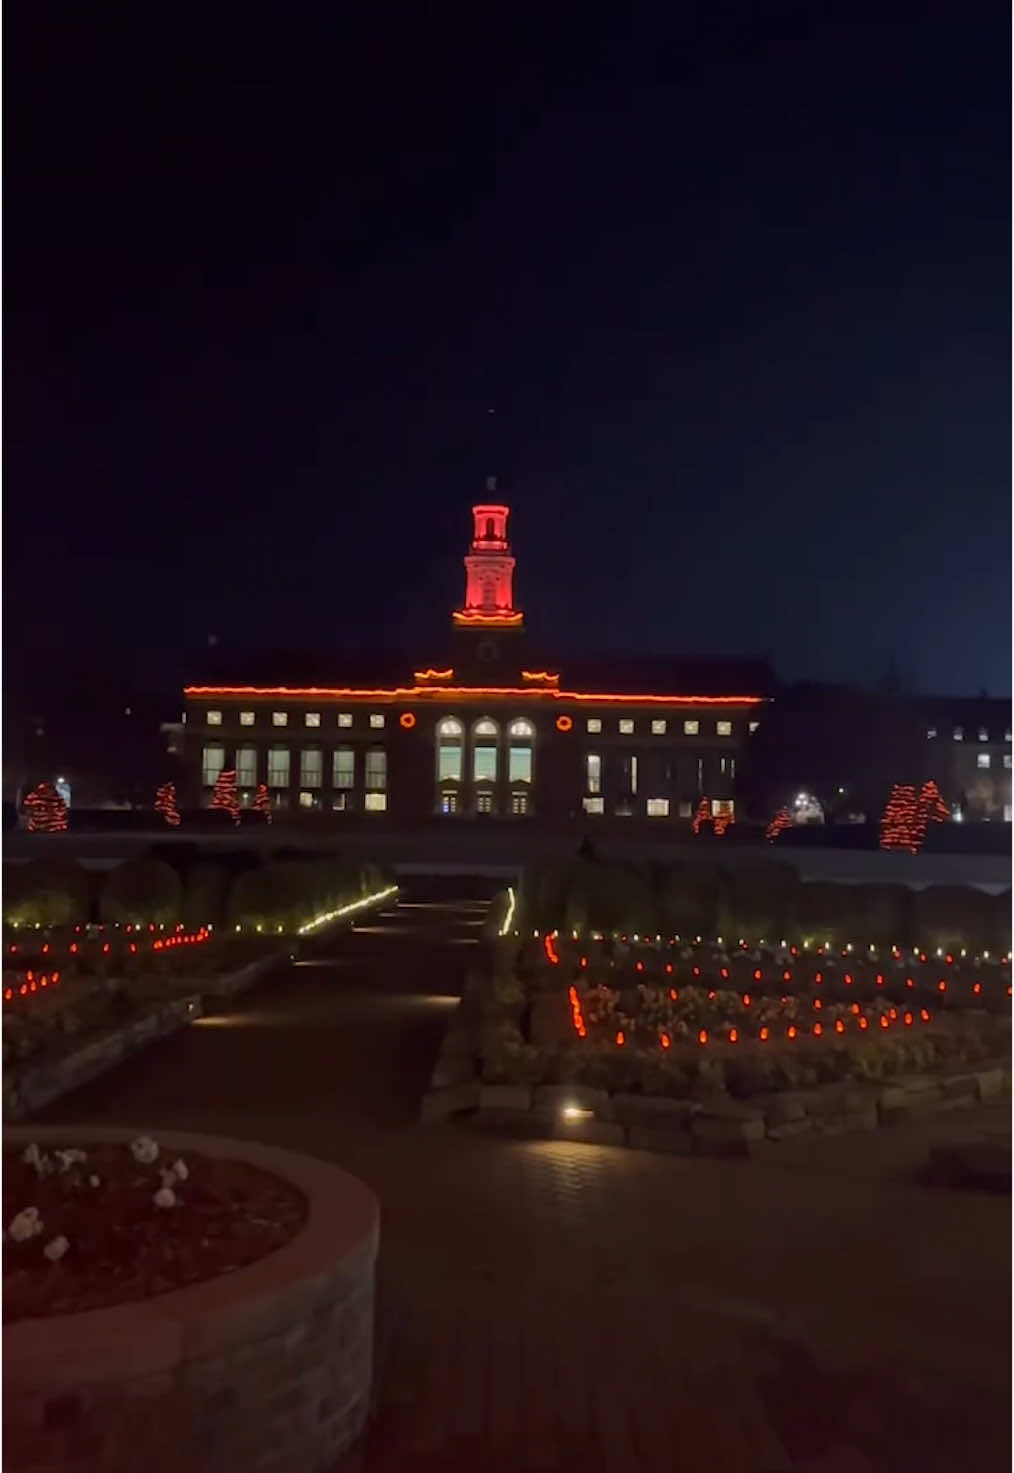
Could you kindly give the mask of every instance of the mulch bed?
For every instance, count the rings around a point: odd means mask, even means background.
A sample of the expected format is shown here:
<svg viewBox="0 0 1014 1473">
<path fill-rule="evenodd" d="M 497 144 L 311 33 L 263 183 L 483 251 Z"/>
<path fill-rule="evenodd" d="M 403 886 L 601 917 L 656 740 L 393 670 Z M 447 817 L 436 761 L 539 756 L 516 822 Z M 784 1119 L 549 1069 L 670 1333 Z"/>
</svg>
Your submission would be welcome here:
<svg viewBox="0 0 1014 1473">
<path fill-rule="evenodd" d="M 173 1183 L 178 1205 L 159 1208 L 152 1199 L 163 1184 L 159 1171 L 178 1160 L 177 1152 L 161 1150 L 155 1163 L 139 1165 L 127 1144 L 80 1145 L 88 1160 L 43 1176 L 22 1160 L 22 1148 L 3 1152 L 3 1192 L 5 1227 L 24 1208 L 36 1207 L 44 1231 L 21 1243 L 4 1234 L 2 1322 L 101 1309 L 166 1293 L 243 1267 L 283 1246 L 300 1230 L 309 1207 L 303 1194 L 284 1180 L 242 1161 L 217 1160 L 186 1152 L 187 1179 Z M 60 1234 L 70 1242 L 65 1255 L 54 1263 L 45 1256 L 44 1247 Z"/>
</svg>

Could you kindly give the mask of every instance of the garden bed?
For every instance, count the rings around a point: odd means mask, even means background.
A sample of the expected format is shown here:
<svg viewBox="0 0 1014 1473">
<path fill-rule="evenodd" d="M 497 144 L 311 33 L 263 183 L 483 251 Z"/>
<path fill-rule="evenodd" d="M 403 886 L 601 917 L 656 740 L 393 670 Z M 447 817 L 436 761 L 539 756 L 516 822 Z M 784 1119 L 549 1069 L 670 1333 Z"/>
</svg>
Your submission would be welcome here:
<svg viewBox="0 0 1014 1473">
<path fill-rule="evenodd" d="M 217 1160 L 198 1154 L 167 1160 L 154 1141 L 144 1137 L 132 1146 L 84 1142 L 73 1152 L 3 1151 L 3 1194 L 9 1225 L 5 1233 L 2 1318 L 5 1324 L 31 1317 L 75 1313 L 152 1297 L 243 1267 L 286 1243 L 306 1221 L 306 1198 L 284 1180 L 241 1161 Z M 19 1241 L 9 1226 L 17 1221 L 28 1235 Z"/>
</svg>

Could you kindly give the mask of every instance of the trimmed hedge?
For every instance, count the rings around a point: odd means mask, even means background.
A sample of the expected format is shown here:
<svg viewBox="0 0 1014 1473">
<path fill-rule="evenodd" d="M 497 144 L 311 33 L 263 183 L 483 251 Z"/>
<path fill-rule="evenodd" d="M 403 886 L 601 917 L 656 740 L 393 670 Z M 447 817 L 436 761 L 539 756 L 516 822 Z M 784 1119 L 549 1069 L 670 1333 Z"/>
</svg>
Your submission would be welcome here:
<svg viewBox="0 0 1014 1473">
<path fill-rule="evenodd" d="M 167 864 L 157 859 L 140 858 L 124 862 L 109 873 L 100 895 L 100 915 L 103 922 L 141 925 L 150 922 L 174 925 L 180 920 L 183 886 L 178 874 Z"/>
<path fill-rule="evenodd" d="M 230 875 L 227 869 L 218 863 L 199 862 L 187 873 L 184 887 L 181 916 L 185 928 L 189 931 L 207 924 L 220 925 L 225 919 L 227 899 L 230 887 Z"/>
<path fill-rule="evenodd" d="M 94 889 L 92 876 L 81 865 L 70 859 L 54 857 L 33 860 L 23 865 L 5 865 L 3 871 L 3 914 L 6 921 L 24 925 L 53 926 L 83 924 L 90 920 Z"/>
</svg>

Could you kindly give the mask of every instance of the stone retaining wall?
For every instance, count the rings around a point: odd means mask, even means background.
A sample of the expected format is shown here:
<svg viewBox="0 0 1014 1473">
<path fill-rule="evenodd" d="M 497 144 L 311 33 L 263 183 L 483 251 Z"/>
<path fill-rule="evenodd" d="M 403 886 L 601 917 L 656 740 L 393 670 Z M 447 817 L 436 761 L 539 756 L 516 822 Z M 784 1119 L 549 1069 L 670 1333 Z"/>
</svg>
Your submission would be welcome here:
<svg viewBox="0 0 1014 1473">
<path fill-rule="evenodd" d="M 4 1467 L 12 1473 L 136 1473 L 219 1473 L 225 1469 L 257 1473 L 323 1473 L 358 1436 L 366 1420 L 372 1375 L 374 1272 L 379 1233 L 379 1204 L 362 1183 L 329 1164 L 257 1145 L 194 1135 L 159 1135 L 166 1151 L 244 1160 L 284 1178 L 304 1192 L 311 1204 L 307 1224 L 289 1245 L 236 1272 L 138 1303 L 82 1314 L 24 1321 L 5 1327 L 3 1367 Z M 5 1134 L 5 1144 L 34 1141 L 49 1147 L 132 1139 L 136 1130 L 20 1128 Z"/>
<path fill-rule="evenodd" d="M 153 1005 L 148 1011 L 109 1031 L 87 1040 L 57 1058 L 23 1067 L 9 1066 L 5 1071 L 3 1090 L 4 1112 L 8 1119 L 20 1119 L 91 1080 L 154 1041 L 193 1021 L 202 1014 L 201 997 L 194 995 L 173 998 Z"/>
</svg>

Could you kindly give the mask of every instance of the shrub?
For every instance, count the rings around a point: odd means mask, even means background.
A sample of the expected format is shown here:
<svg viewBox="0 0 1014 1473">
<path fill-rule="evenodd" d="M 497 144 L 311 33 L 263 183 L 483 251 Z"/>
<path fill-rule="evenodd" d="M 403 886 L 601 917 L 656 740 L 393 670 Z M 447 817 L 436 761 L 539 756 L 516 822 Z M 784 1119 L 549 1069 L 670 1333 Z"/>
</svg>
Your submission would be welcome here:
<svg viewBox="0 0 1014 1473">
<path fill-rule="evenodd" d="M 1012 937 L 1012 898 L 1010 888 L 1002 893 L 988 896 L 988 903 L 990 916 L 987 934 L 988 948 L 1005 954 L 1010 952 Z"/>
<path fill-rule="evenodd" d="M 797 893 L 797 910 L 799 934 L 803 941 L 812 940 L 818 945 L 828 941 L 833 946 L 840 946 L 850 940 L 851 914 L 849 887 L 827 882 L 817 882 L 801 885 Z"/>
<path fill-rule="evenodd" d="M 3 907 L 5 919 L 20 924 L 51 926 L 86 923 L 90 918 L 93 889 L 91 876 L 78 864 L 66 858 L 41 858 L 22 865 L 4 865 L 4 884 Z"/>
<path fill-rule="evenodd" d="M 654 895 L 646 874 L 632 867 L 616 864 L 606 864 L 581 859 L 573 865 L 561 916 L 552 924 L 581 932 L 592 929 L 654 935 L 658 926 L 658 913 Z"/>
<path fill-rule="evenodd" d="M 912 934 L 912 893 L 906 886 L 885 884 L 846 886 L 846 922 L 850 935 L 844 939 L 859 943 L 875 944 L 879 947 L 903 946 L 911 942 Z"/>
<path fill-rule="evenodd" d="M 935 948 L 940 947 L 950 950 L 965 948 L 971 951 L 989 949 L 988 938 L 994 923 L 994 907 L 991 896 L 970 887 L 931 886 L 914 894 L 912 909 L 913 940 L 919 945 Z"/>
<path fill-rule="evenodd" d="M 220 864 L 208 862 L 197 863 L 187 874 L 183 894 L 181 918 L 186 929 L 190 931 L 206 924 L 219 925 L 225 920 L 226 900 L 230 884 L 229 872 Z"/>
<path fill-rule="evenodd" d="M 723 890 L 723 879 L 718 866 L 700 863 L 677 863 L 668 867 L 657 876 L 660 929 L 670 935 L 693 936 L 699 934 L 710 938 L 720 933 L 719 920 Z"/>
<path fill-rule="evenodd" d="M 100 912 L 103 922 L 143 924 L 151 921 L 174 926 L 180 918 L 183 887 L 180 878 L 171 867 L 158 859 L 138 858 L 123 863 L 110 872 L 103 887 L 100 899 Z"/>
<path fill-rule="evenodd" d="M 778 939 L 792 935 L 796 928 L 796 900 L 800 885 L 798 873 L 791 865 L 771 862 L 757 865 L 731 865 L 723 874 L 722 894 L 725 904 L 720 904 L 717 922 L 719 933 L 735 937 Z"/>
<path fill-rule="evenodd" d="M 338 908 L 360 898 L 363 892 L 363 878 L 360 871 L 336 859 L 304 860 L 274 861 L 241 875 L 234 884 L 228 898 L 227 917 L 230 924 L 258 926 L 273 930 L 295 931 L 318 915 Z"/>
</svg>

